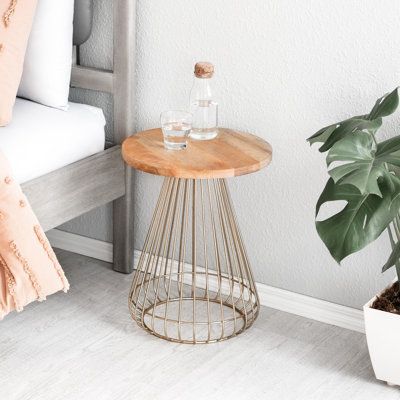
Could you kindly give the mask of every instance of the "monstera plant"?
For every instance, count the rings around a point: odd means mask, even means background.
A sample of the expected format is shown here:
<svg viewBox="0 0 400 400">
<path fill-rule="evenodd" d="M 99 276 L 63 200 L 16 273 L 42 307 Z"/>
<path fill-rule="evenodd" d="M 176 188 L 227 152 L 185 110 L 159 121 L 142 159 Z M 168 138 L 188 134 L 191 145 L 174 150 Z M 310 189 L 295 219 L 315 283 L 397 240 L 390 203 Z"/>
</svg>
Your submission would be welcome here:
<svg viewBox="0 0 400 400">
<path fill-rule="evenodd" d="M 379 142 L 375 136 L 382 124 L 382 118 L 391 115 L 396 109 L 399 103 L 398 88 L 379 99 L 374 106 L 369 114 L 361 115 L 324 127 L 307 140 L 312 144 L 318 142 L 322 143 L 319 152 L 327 152 L 326 161 L 330 177 L 317 203 L 316 210 L 316 217 L 324 203 L 340 200 L 346 201 L 347 205 L 338 213 L 325 220 L 316 222 L 316 227 L 319 235 L 336 261 L 340 263 L 345 257 L 363 248 L 376 239 L 387 228 L 394 243 L 391 226 L 395 234 L 399 234 L 400 186 L 400 177 L 396 173 L 396 168 L 400 166 L 400 136 Z M 400 278 L 400 246 L 398 242 L 383 269 L 383 271 L 395 265 Z"/>
<path fill-rule="evenodd" d="M 387 229 L 392 246 L 392 251 L 382 271 L 395 267 L 397 274 L 397 281 L 380 295 L 371 300 L 364 308 L 367 336 L 370 353 L 376 376 L 380 379 L 400 385 L 400 370 L 397 363 L 400 358 L 400 316 L 394 316 L 384 311 L 400 315 L 400 288 L 399 284 L 400 272 L 400 135 L 379 142 L 376 134 L 382 125 L 382 119 L 394 113 L 399 103 L 398 88 L 378 99 L 369 114 L 356 116 L 322 128 L 307 140 L 311 143 L 322 143 L 318 151 L 327 153 L 326 157 L 329 179 L 316 205 L 316 230 L 334 259 L 339 263 L 347 256 L 360 250 L 378 238 Z M 319 220 L 320 209 L 324 204 L 341 200 L 347 204 L 339 211 L 325 220 Z M 379 344 L 386 340 L 385 347 Z M 393 362 L 393 368 L 387 366 Z"/>
</svg>

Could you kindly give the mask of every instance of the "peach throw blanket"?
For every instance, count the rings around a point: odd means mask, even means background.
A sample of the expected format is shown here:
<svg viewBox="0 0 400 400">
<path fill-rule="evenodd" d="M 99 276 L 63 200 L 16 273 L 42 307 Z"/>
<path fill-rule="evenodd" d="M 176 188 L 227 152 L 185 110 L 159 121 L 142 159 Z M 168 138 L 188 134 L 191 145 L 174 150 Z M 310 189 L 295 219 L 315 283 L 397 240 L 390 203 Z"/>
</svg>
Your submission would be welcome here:
<svg viewBox="0 0 400 400">
<path fill-rule="evenodd" d="M 65 292 L 69 289 L 69 284 L 59 263 L 40 225 L 18 183 L 13 180 L 9 165 L 4 155 L 0 153 L 0 319 L 13 310 L 21 311 L 24 306 L 36 300 L 41 301 L 45 300 L 46 296 L 61 290 Z"/>
</svg>

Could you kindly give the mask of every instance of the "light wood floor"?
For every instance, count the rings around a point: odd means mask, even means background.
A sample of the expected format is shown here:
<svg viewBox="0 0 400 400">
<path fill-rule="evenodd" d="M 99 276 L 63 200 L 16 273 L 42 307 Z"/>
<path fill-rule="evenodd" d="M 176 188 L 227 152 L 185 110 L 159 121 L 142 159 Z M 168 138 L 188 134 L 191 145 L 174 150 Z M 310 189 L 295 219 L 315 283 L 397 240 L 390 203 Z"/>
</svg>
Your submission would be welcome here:
<svg viewBox="0 0 400 400">
<path fill-rule="evenodd" d="M 219 344 L 194 346 L 173 344 L 156 338 L 139 329 L 131 320 L 127 308 L 127 294 L 132 277 L 113 272 L 109 264 L 60 251 L 59 256 L 71 284 L 71 291 L 67 295 L 60 293 L 51 297 L 45 302 L 29 306 L 23 313 L 10 315 L 0 323 L 0 400 L 7 400 L 148 400 L 189 400 L 193 399 L 268 400 L 314 399 L 375 400 L 400 399 L 400 390 L 375 381 L 369 359 L 364 335 L 269 309 L 264 307 L 256 324 L 241 336 Z"/>
</svg>

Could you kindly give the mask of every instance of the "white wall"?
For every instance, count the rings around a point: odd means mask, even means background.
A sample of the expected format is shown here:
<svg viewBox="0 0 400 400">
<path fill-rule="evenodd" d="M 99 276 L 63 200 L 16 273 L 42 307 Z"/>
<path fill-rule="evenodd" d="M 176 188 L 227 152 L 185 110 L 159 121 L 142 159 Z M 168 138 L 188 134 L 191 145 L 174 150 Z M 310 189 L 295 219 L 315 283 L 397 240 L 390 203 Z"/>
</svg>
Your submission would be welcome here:
<svg viewBox="0 0 400 400">
<path fill-rule="evenodd" d="M 400 60 L 400 3 L 396 0 L 381 2 L 370 0 L 338 0 L 329 2 L 320 0 L 206 0 L 200 1 L 186 0 L 138 1 L 137 130 L 157 126 L 160 112 L 167 109 L 186 107 L 192 80 L 193 63 L 198 60 L 211 60 L 216 66 L 216 89 L 220 98 L 220 125 L 256 133 L 271 143 L 274 150 L 273 164 L 267 169 L 253 175 L 234 179 L 229 182 L 257 281 L 346 305 L 359 307 L 394 275 L 380 276 L 380 268 L 389 252 L 386 236 L 358 255 L 349 257 L 341 266 L 335 264 L 317 235 L 314 226 L 314 206 L 327 178 L 324 159 L 316 149 L 310 149 L 305 139 L 322 126 L 356 114 L 368 112 L 377 97 L 394 88 L 398 83 Z M 160 178 L 137 173 L 136 211 L 137 249 L 141 246 L 161 182 Z M 104 43 L 110 43 L 110 18 L 97 21 L 102 33 L 100 41 L 93 39 L 85 48 L 86 63 L 91 64 L 103 63 L 110 53 L 104 52 Z M 97 211 L 84 219 L 66 226 L 68 230 L 82 231 L 82 220 L 86 224 L 83 233 L 110 238 L 105 230 L 104 213 Z M 399 122 L 398 115 L 386 128 L 386 135 L 392 135 Z M 97 8 L 108 8 L 111 2 L 97 1 Z"/>
</svg>

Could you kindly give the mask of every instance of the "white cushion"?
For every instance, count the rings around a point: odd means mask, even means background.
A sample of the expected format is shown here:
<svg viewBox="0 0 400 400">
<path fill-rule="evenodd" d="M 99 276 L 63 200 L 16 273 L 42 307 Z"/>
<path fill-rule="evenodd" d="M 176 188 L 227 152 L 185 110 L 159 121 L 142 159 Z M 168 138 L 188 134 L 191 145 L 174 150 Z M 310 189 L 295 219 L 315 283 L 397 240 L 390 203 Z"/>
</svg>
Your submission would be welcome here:
<svg viewBox="0 0 400 400">
<path fill-rule="evenodd" d="M 72 57 L 73 18 L 74 0 L 39 0 L 25 57 L 23 74 L 18 92 L 18 96 L 49 106 L 61 109 L 66 109 L 68 105 L 68 99 Z"/>
<path fill-rule="evenodd" d="M 0 137 L 0 149 L 7 158 L 13 170 L 14 179 L 20 183 L 33 179 L 104 150 L 105 140 L 105 120 L 102 110 L 85 104 L 69 103 L 69 109 L 64 111 L 44 106 L 31 101 L 17 98 L 14 109 L 13 118 L 8 126 L 1 128 Z"/>
</svg>

